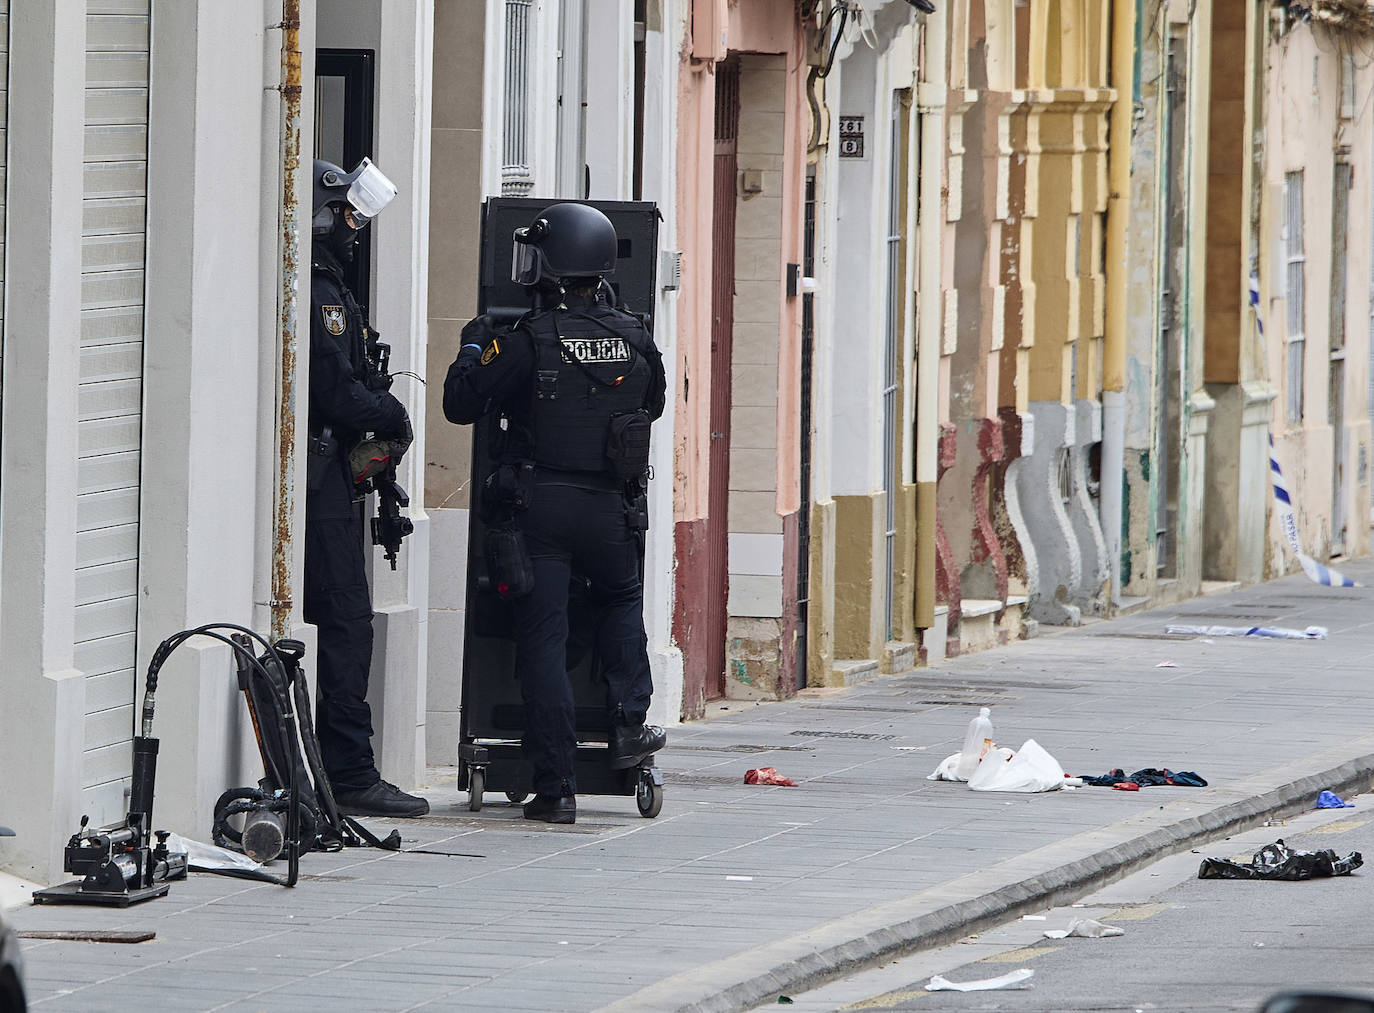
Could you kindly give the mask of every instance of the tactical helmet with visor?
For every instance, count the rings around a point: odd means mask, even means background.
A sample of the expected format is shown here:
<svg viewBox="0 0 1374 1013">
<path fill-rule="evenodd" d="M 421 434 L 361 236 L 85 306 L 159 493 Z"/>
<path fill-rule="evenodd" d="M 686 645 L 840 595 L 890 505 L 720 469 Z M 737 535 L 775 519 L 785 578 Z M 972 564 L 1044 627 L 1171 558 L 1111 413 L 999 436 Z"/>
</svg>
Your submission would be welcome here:
<svg viewBox="0 0 1374 1013">
<path fill-rule="evenodd" d="M 568 202 L 553 205 L 543 210 L 530 225 L 514 230 L 511 279 L 518 284 L 532 286 L 542 283 L 564 285 L 579 279 L 592 280 L 604 278 L 614 273 L 618 252 L 618 241 L 614 227 L 606 215 L 596 208 L 586 204 Z"/>
<path fill-rule="evenodd" d="M 331 246 L 348 245 L 397 195 L 397 187 L 365 156 L 351 172 L 346 172 L 337 165 L 321 159 L 315 159 L 312 210 L 312 234 L 329 242 Z"/>
</svg>

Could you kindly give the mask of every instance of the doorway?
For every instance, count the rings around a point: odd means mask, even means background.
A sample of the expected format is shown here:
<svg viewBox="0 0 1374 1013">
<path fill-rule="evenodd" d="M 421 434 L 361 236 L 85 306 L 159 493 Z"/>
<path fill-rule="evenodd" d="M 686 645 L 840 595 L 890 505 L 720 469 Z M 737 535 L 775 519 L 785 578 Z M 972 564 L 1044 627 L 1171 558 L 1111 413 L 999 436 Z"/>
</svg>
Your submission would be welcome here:
<svg viewBox="0 0 1374 1013">
<path fill-rule="evenodd" d="M 708 599 L 705 604 L 706 670 L 705 699 L 719 699 L 725 693 L 725 644 L 727 627 L 730 441 L 735 273 L 736 182 L 738 171 L 737 140 L 739 117 L 739 61 L 733 58 L 716 67 L 714 174 L 712 231 L 713 239 L 710 427 L 707 534 Z"/>
<path fill-rule="evenodd" d="M 364 158 L 374 155 L 374 103 L 375 51 L 355 49 L 318 49 L 316 53 L 314 146 L 315 158 L 331 162 L 349 172 Z M 370 308 L 372 233 L 370 228 L 361 238 L 352 261 L 343 265 L 346 283 L 365 312 Z"/>
</svg>

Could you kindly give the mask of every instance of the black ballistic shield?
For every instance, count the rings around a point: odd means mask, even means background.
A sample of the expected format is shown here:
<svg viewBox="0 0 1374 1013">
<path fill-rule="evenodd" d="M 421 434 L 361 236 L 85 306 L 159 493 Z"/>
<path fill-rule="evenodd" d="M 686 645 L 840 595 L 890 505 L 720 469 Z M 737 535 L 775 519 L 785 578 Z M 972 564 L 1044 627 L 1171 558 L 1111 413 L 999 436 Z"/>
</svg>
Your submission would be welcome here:
<svg viewBox="0 0 1374 1013">
<path fill-rule="evenodd" d="M 529 770 L 520 757 L 519 742 L 525 723 L 516 667 L 511 601 L 500 593 L 488 569 L 486 517 L 498 516 L 499 510 L 484 509 L 483 495 L 494 466 L 491 453 L 501 436 L 495 413 L 474 424 L 467 574 L 467 620 L 465 625 L 459 755 L 459 788 L 470 791 L 472 809 L 480 808 L 482 789 L 502 791 L 514 799 L 530 793 Z M 605 707 L 605 692 L 593 646 L 594 616 L 582 582 L 575 575 L 570 588 L 568 666 L 573 683 L 579 744 L 576 774 L 580 793 L 635 795 L 639 770 L 610 771 L 603 747 L 609 731 Z M 511 280 L 513 234 L 557 198 L 488 198 L 483 205 L 479 286 L 479 313 L 491 314 L 500 325 L 509 325 L 532 308 L 532 291 Z M 604 212 L 616 228 L 619 247 L 616 269 L 607 280 L 627 310 L 652 319 L 655 307 L 659 212 L 653 202 L 587 202 Z"/>
</svg>

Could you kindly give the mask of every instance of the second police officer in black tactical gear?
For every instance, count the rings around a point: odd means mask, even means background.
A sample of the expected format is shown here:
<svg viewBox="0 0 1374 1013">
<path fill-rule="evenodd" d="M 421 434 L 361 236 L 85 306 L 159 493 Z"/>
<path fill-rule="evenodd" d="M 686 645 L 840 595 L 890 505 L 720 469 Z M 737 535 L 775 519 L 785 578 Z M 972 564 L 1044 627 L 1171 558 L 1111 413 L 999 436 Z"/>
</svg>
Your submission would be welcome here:
<svg viewBox="0 0 1374 1013">
<path fill-rule="evenodd" d="M 546 208 L 528 227 L 516 230 L 512 279 L 533 289 L 536 307 L 507 330 L 482 315 L 464 326 L 461 349 L 445 380 L 444 411 L 449 421 L 466 425 L 496 410 L 506 419 L 501 448 L 493 448 L 498 472 L 517 477 L 507 524 L 523 540 L 532 577 L 529 587 L 508 588 L 513 605 L 517 670 L 525 711 L 523 747 L 531 766 L 535 797 L 524 806 L 524 818 L 554 823 L 575 823 L 575 701 L 567 667 L 569 589 L 574 574 L 587 583 L 595 616 L 594 642 L 606 685 L 610 765 L 618 770 L 634 767 L 666 743 L 663 729 L 645 723 L 652 687 L 643 614 L 641 539 L 648 518 L 641 490 L 647 477 L 650 423 L 663 413 L 666 381 L 660 354 L 641 319 L 613 305 L 605 278 L 614 271 L 619 244 L 612 224 L 599 210 L 585 204 L 563 203 Z"/>
<path fill-rule="evenodd" d="M 371 748 L 372 725 L 367 693 L 373 641 L 371 593 L 367 582 L 361 511 L 367 482 L 357 483 L 350 455 L 370 435 L 388 449 L 393 465 L 413 438 L 407 412 L 369 358 L 369 343 L 375 349 L 375 335 L 345 281 L 344 265 L 351 261 L 361 231 L 395 195 L 396 187 L 367 158 L 350 173 L 319 159 L 314 164 L 310 338 L 309 439 L 307 474 L 304 617 L 318 628 L 316 729 L 327 773 L 341 811 L 357 815 L 420 816 L 428 812 L 428 802 L 381 780 Z"/>
</svg>

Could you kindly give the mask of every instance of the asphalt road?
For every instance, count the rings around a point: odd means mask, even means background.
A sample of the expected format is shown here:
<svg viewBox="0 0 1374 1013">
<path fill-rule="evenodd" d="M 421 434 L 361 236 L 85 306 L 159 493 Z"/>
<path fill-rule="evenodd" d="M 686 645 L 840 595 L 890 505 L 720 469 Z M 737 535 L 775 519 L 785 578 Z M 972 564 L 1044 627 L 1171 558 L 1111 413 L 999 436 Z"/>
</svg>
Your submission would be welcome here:
<svg viewBox="0 0 1374 1013">
<path fill-rule="evenodd" d="M 1165 859 L 1071 907 L 1045 911 L 1044 920 L 1022 919 L 936 951 L 916 955 L 793 998 L 790 1007 L 773 1002 L 766 1008 L 795 1010 L 1050 1011 L 1054 1013 L 1168 1011 L 1257 1011 L 1267 996 L 1289 989 L 1344 991 L 1374 997 L 1374 811 L 1374 797 L 1363 796 L 1355 808 L 1307 813 L 1278 826 L 1256 830 Z M 1199 880 L 1195 877 L 1202 857 L 1228 857 L 1245 861 L 1261 846 L 1279 838 L 1296 849 L 1364 852 L 1370 864 L 1346 877 L 1298 882 Z M 933 973 L 955 982 L 994 978 L 1022 967 L 1035 971 L 1029 987 L 1015 990 L 956 992 L 923 989 Z M 1090 917 L 1126 930 L 1124 937 L 1044 939 L 1045 929 L 1066 928 L 1073 917 Z"/>
</svg>

